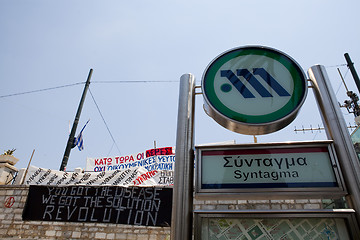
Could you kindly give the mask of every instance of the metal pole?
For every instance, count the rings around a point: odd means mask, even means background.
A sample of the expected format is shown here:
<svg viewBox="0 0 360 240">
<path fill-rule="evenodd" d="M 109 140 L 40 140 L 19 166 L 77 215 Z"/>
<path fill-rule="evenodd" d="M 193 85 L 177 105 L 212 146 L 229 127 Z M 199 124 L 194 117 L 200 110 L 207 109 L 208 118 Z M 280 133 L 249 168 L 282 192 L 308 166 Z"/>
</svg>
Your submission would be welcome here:
<svg viewBox="0 0 360 240">
<path fill-rule="evenodd" d="M 177 130 L 176 143 L 175 165 L 174 176 L 173 199 L 172 213 L 171 230 L 171 240 L 186 240 L 192 238 L 193 210 L 193 196 L 194 162 L 194 116 L 195 94 L 195 79 L 193 75 L 189 74 L 183 74 L 180 79 L 179 101 L 178 108 Z"/>
<path fill-rule="evenodd" d="M 23 185 L 24 182 L 27 174 L 28 172 L 28 170 L 30 166 L 32 160 L 35 150 L 35 148 L 32 153 L 31 157 L 29 161 L 23 177 L 21 182 L 20 185 Z"/>
<path fill-rule="evenodd" d="M 64 171 L 67 165 L 67 164 L 72 146 L 73 148 L 74 138 L 82 109 L 86 95 L 88 88 L 90 84 L 91 74 L 92 76 L 93 69 L 90 69 L 88 76 L 83 92 L 78 108 L 74 122 L 71 130 L 67 144 L 62 161 L 60 168 L 60 171 Z"/>
<path fill-rule="evenodd" d="M 351 72 L 358 89 L 359 94 L 360 92 L 360 81 L 356 71 L 348 53 L 345 53 L 344 56 L 347 62 L 347 64 Z"/>
<path fill-rule="evenodd" d="M 360 223 L 360 165 L 346 126 L 345 121 L 341 112 L 334 92 L 324 66 L 320 65 L 315 65 L 308 70 L 308 74 L 311 81 L 324 124 L 325 130 L 328 138 L 333 140 L 335 148 L 339 161 L 349 195 L 347 198 L 349 201 L 350 207 L 356 211 L 356 216 L 358 224 Z"/>
</svg>

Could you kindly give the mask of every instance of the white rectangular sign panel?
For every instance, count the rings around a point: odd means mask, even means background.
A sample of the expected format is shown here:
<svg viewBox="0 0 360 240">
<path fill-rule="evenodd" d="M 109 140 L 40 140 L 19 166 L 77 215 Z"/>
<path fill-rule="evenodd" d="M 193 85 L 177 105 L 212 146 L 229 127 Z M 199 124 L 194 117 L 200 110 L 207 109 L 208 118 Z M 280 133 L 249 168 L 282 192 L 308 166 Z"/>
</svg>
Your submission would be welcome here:
<svg viewBox="0 0 360 240">
<path fill-rule="evenodd" d="M 197 185 L 197 189 L 201 192 L 222 192 L 230 189 L 240 191 L 239 189 L 286 189 L 314 188 L 312 189 L 327 188 L 338 189 L 342 187 L 338 170 L 333 168 L 337 166 L 331 146 L 328 142 L 322 143 L 316 142 L 316 144 L 263 144 L 231 145 L 225 147 L 203 146 L 197 148 L 197 164 L 198 168 Z"/>
</svg>

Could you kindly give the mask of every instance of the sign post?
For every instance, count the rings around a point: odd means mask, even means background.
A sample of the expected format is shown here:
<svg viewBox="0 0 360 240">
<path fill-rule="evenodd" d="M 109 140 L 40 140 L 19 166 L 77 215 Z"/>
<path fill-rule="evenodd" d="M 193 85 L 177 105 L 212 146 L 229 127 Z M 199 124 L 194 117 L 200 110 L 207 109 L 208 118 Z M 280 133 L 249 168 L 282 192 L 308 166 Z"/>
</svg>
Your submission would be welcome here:
<svg viewBox="0 0 360 240">
<path fill-rule="evenodd" d="M 193 190 L 194 168 L 194 136 L 193 132 L 194 126 L 195 87 L 195 79 L 193 75 L 189 74 L 184 74 L 180 79 L 180 86 L 178 112 L 176 140 L 175 167 L 174 176 L 173 199 L 171 233 L 171 240 L 178 240 L 191 239 L 193 222 Z"/>
<path fill-rule="evenodd" d="M 323 197 L 333 198 L 346 196 L 350 209 L 345 217 L 352 225 L 360 226 L 360 166 L 334 94 L 323 66 L 314 66 L 308 70 L 329 140 L 321 143 L 313 141 L 306 143 L 281 143 L 255 144 L 251 146 L 240 145 L 216 146 L 201 146 L 196 148 L 197 160 L 196 197 L 216 199 L 264 199 Z M 207 66 L 202 79 L 202 91 L 204 98 L 204 108 L 206 113 L 222 126 L 237 133 L 252 135 L 268 134 L 279 130 L 290 124 L 296 117 L 307 95 L 308 81 L 301 67 L 289 56 L 275 49 L 259 46 L 248 46 L 229 50 L 219 55 Z M 194 162 L 193 149 L 194 89 L 194 81 L 192 75 L 182 75 L 180 89 L 177 136 L 176 145 L 176 159 L 172 216 L 171 240 L 191 239 L 193 192 L 193 178 Z M 218 225 L 211 218 L 222 218 L 224 214 L 217 210 L 202 210 L 195 210 L 195 239 L 205 233 L 218 235 Z M 283 211 L 281 216 L 266 210 L 261 210 L 267 218 L 274 217 L 274 222 L 278 223 L 280 218 L 307 218 L 307 215 L 301 215 L 306 209 L 296 210 L 291 216 Z M 233 222 L 242 219 L 241 212 L 234 209 L 229 216 L 229 225 L 233 226 Z M 358 229 L 352 227 L 350 233 L 358 239 Z M 316 217 L 325 209 L 316 209 L 311 217 Z M 261 234 L 253 228 L 249 234 Z M 240 234 L 233 236 L 240 237 L 244 229 L 238 228 Z M 199 216 L 204 213 L 204 226 Z M 251 215 L 256 212 L 254 209 L 247 212 Z M 334 218 L 336 213 L 324 216 Z M 226 219 L 219 219 L 222 225 Z M 352 217 L 355 209 L 356 220 Z"/>
<path fill-rule="evenodd" d="M 348 200 L 350 200 L 350 207 L 354 208 L 358 224 L 360 223 L 360 165 L 346 126 L 344 119 L 337 102 L 336 96 L 330 84 L 330 82 L 324 66 L 320 65 L 314 65 L 308 71 L 309 77 L 311 81 L 324 124 L 326 133 L 329 139 L 333 139 L 335 148 L 338 155 L 339 161 L 342 168 L 345 182 L 349 192 Z"/>
</svg>

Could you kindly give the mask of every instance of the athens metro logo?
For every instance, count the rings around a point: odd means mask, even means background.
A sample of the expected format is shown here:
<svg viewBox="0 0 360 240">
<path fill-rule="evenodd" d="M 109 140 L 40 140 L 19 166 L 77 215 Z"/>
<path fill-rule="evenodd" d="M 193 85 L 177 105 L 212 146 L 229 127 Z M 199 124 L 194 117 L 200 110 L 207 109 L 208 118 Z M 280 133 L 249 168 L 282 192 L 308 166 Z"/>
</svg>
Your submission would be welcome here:
<svg viewBox="0 0 360 240">
<path fill-rule="evenodd" d="M 258 135 L 274 132 L 286 126 L 293 121 L 305 99 L 307 92 L 307 83 L 305 75 L 301 67 L 289 56 L 277 50 L 270 48 L 258 46 L 250 46 L 248 47 L 241 47 L 229 50 L 221 54 L 212 61 L 205 70 L 202 80 L 202 90 L 204 98 L 204 109 L 206 113 L 222 126 L 234 132 L 251 135 Z"/>
<path fill-rule="evenodd" d="M 255 98 L 255 96 L 238 77 L 243 77 L 253 88 L 261 97 L 265 98 L 274 96 L 268 91 L 269 87 L 277 94 L 281 97 L 287 97 L 291 95 L 280 85 L 278 81 L 273 78 L 264 68 L 254 68 L 252 73 L 247 69 L 236 69 L 236 74 L 231 70 L 221 70 L 221 77 L 227 78 L 231 83 L 239 92 L 244 98 Z M 221 91 L 226 92 L 231 91 L 232 87 L 230 84 L 225 83 L 221 85 Z M 255 76 L 259 76 L 267 83 L 267 87 L 264 87 Z"/>
</svg>

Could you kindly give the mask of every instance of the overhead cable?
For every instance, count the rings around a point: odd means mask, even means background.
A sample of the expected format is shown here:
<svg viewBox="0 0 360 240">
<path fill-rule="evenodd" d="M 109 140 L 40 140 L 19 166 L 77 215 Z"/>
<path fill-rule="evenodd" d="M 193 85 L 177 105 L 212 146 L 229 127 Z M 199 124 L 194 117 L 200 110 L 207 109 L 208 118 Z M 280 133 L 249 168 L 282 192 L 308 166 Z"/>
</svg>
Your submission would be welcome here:
<svg viewBox="0 0 360 240">
<path fill-rule="evenodd" d="M 163 81 L 157 80 L 148 80 L 150 81 L 146 80 L 116 80 L 112 81 L 95 81 L 91 83 L 177 83 L 180 81 L 175 81 L 167 80 Z"/>
<path fill-rule="evenodd" d="M 339 65 L 325 66 L 325 68 L 332 68 L 336 67 L 347 66 L 347 64 L 337 64 Z"/>
<path fill-rule="evenodd" d="M 121 152 L 111 132 L 104 118 L 96 101 L 95 100 L 95 99 L 89 87 L 89 91 L 92 98 L 94 102 L 101 117 L 111 137 L 116 147 L 119 152 L 120 156 L 121 154 Z"/>
<path fill-rule="evenodd" d="M 0 96 L 0 98 L 3 98 L 15 96 L 28 94 L 45 91 L 57 89 L 62 88 L 69 87 L 82 84 L 86 83 L 84 82 L 79 82 L 77 83 L 76 83 L 65 85 L 47 88 L 29 91 L 11 94 L 4 95 Z M 97 81 L 91 82 L 92 84 L 101 83 L 143 83 L 171 83 L 180 82 L 178 81 L 152 81 L 140 80 L 130 81 L 126 80 L 124 81 L 121 80 L 117 81 Z"/>
<path fill-rule="evenodd" d="M 11 94 L 5 95 L 0 96 L 0 98 L 10 97 L 15 96 L 27 94 L 39 92 L 51 90 L 67 87 L 83 84 L 86 82 L 79 82 L 77 83 L 65 85 L 54 87 L 42 89 L 35 90 L 29 91 L 18 93 Z"/>
</svg>

